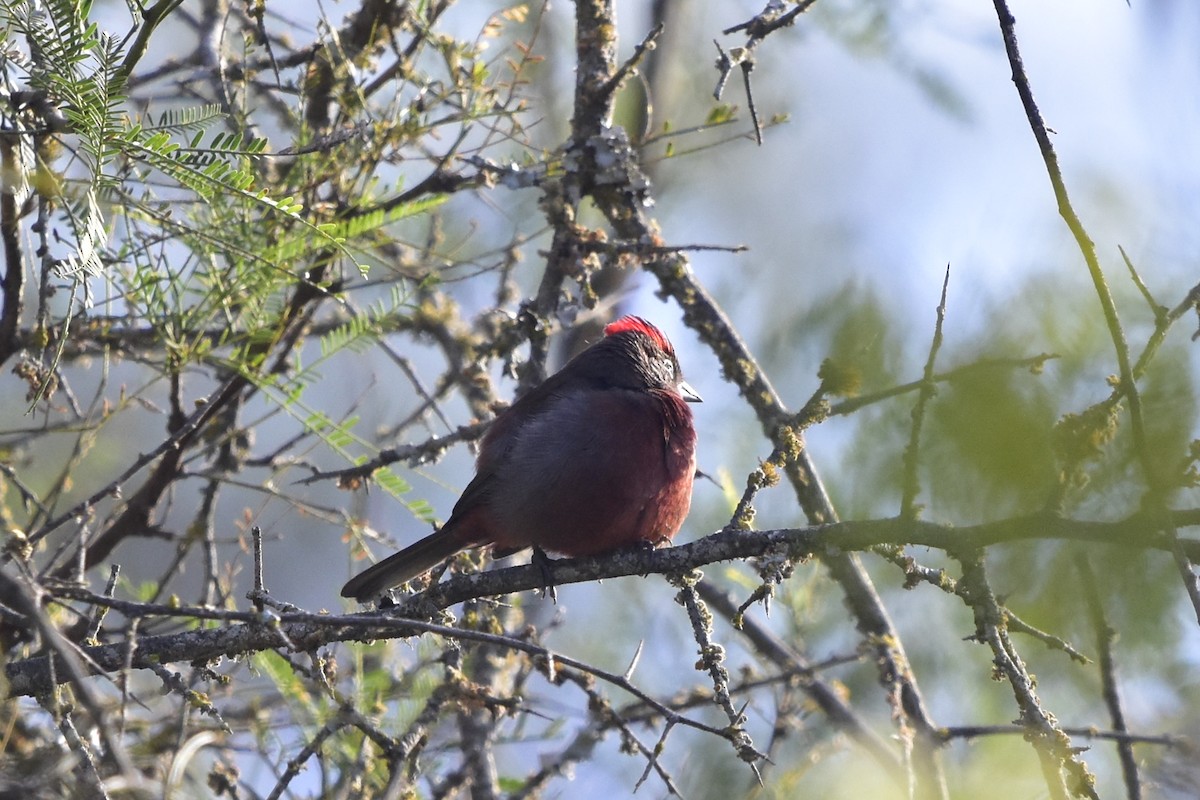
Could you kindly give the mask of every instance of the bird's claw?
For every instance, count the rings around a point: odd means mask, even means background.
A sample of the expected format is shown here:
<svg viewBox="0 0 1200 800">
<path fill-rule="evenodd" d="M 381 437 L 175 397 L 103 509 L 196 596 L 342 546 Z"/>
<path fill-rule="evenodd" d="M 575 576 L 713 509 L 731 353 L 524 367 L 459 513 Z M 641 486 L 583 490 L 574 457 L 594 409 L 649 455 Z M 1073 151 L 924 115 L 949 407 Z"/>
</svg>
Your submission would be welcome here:
<svg viewBox="0 0 1200 800">
<path fill-rule="evenodd" d="M 553 603 L 557 604 L 557 593 L 552 569 L 553 561 L 541 548 L 535 545 L 532 550 L 531 564 L 536 565 L 540 571 L 542 580 L 541 593 L 543 599 L 550 598 Z"/>
</svg>

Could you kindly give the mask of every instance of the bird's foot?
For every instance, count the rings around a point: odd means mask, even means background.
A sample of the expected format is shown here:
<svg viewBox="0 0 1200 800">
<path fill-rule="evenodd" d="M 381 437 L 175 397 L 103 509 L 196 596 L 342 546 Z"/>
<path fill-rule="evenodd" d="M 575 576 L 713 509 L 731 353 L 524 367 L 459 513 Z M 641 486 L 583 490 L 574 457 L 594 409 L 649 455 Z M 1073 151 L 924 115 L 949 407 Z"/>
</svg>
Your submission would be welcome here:
<svg viewBox="0 0 1200 800">
<path fill-rule="evenodd" d="M 541 592 L 543 600 L 549 596 L 553 603 L 557 604 L 557 595 L 552 566 L 554 561 L 539 547 L 535 545 L 532 549 L 531 564 L 536 565 L 541 573 L 542 581 Z"/>
<path fill-rule="evenodd" d="M 639 555 L 652 553 L 658 549 L 669 544 L 669 539 L 661 538 L 657 540 L 639 539 L 619 547 L 618 551 L 626 552 Z"/>
</svg>

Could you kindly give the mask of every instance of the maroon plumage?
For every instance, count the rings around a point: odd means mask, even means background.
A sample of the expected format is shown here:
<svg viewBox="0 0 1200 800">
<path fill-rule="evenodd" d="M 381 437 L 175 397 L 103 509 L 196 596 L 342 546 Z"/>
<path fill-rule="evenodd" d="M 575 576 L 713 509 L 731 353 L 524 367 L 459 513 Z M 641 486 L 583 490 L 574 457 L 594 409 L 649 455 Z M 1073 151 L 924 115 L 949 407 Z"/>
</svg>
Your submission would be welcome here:
<svg viewBox="0 0 1200 800">
<path fill-rule="evenodd" d="M 437 531 L 364 571 L 344 585 L 341 595 L 366 601 L 421 574 L 464 548 L 491 545 L 496 555 L 506 555 L 531 546 L 570 556 L 592 555 L 644 542 L 655 545 L 669 541 L 679 530 L 689 510 L 695 463 L 695 433 L 688 403 L 700 399 L 684 381 L 672 346 L 663 333 L 640 317 L 626 316 L 606 326 L 603 337 L 498 416 L 481 442 L 476 475 L 456 504 L 448 521 Z"/>
</svg>

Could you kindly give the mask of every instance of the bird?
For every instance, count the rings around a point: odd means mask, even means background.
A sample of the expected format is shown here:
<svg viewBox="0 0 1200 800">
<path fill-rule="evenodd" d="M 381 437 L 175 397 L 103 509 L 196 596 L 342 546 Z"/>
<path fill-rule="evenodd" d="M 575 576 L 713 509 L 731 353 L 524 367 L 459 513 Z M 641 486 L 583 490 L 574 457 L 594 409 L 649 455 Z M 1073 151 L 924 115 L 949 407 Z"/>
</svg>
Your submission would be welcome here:
<svg viewBox="0 0 1200 800">
<path fill-rule="evenodd" d="M 624 316 L 605 326 L 602 337 L 568 362 L 565 366 L 496 416 L 480 443 L 475 474 L 440 529 L 361 572 L 342 587 L 341 596 L 368 603 L 466 549 L 490 546 L 496 559 L 533 547 L 535 555 L 551 552 L 575 558 L 635 547 L 653 548 L 668 543 L 680 529 L 689 511 L 696 464 L 696 433 L 689 404 L 702 400 L 686 382 L 671 342 L 657 327 L 639 316 Z"/>
</svg>

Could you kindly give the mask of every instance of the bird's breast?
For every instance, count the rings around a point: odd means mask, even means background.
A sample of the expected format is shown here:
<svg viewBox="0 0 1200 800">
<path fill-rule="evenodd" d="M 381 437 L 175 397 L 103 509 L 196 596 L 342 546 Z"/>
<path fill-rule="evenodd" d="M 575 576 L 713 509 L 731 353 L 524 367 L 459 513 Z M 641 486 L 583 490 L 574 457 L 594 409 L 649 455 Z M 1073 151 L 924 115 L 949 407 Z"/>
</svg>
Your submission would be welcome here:
<svg viewBox="0 0 1200 800">
<path fill-rule="evenodd" d="M 674 536 L 688 511 L 695 468 L 695 436 L 689 409 L 663 405 L 676 398 L 663 398 L 651 393 L 612 389 L 591 389 L 559 395 L 510 434 L 504 462 L 497 467 L 489 503 L 497 544 L 510 549 L 535 544 L 548 550 L 569 555 L 593 554 L 646 541 L 656 543 Z"/>
</svg>

